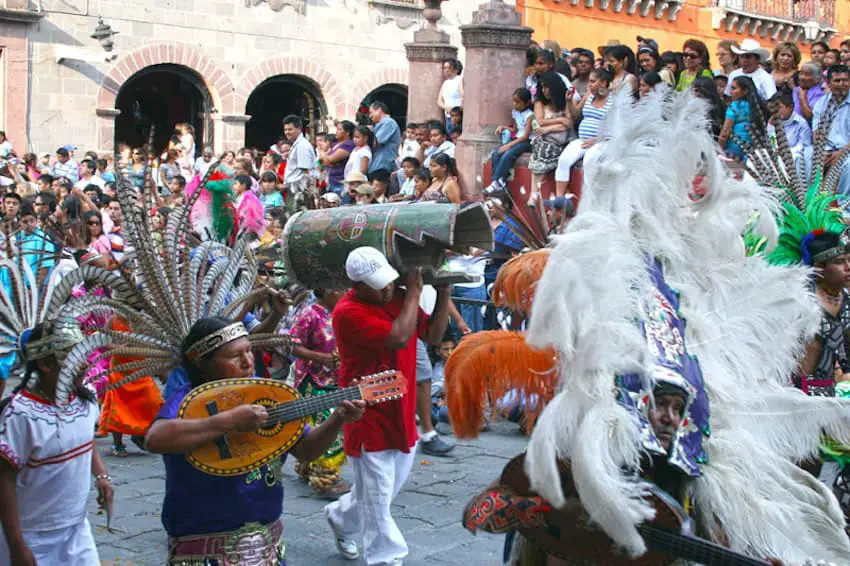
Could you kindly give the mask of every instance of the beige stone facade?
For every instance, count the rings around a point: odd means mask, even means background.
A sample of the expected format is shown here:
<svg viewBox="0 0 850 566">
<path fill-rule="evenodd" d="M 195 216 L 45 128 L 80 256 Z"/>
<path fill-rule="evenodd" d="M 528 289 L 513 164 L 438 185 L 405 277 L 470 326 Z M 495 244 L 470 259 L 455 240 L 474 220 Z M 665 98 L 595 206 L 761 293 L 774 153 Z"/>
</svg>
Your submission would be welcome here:
<svg viewBox="0 0 850 566">
<path fill-rule="evenodd" d="M 212 142 L 217 152 L 244 146 L 249 99 L 259 86 L 278 79 L 296 82 L 310 92 L 322 123 L 314 125 L 319 132 L 333 119 L 352 119 L 361 101 L 380 86 L 391 85 L 401 94 L 410 80 L 404 46 L 422 24 L 421 0 L 181 0 L 40 0 L 5 0 L 6 10 L 0 9 L 0 39 L 2 74 L 0 85 L 0 119 L 18 151 L 51 152 L 61 145 L 74 144 L 82 150 L 111 151 L 116 140 L 116 119 L 133 120 L 115 107 L 123 89 L 136 77 L 135 87 L 142 87 L 148 70 L 178 70 L 204 93 L 203 118 L 209 127 L 202 139 Z M 468 21 L 478 1 L 456 0 L 444 3 L 441 27 L 451 35 L 453 44 L 460 46 L 459 26 Z M 91 36 L 99 15 L 114 31 L 114 61 L 104 62 L 105 52 Z"/>
</svg>

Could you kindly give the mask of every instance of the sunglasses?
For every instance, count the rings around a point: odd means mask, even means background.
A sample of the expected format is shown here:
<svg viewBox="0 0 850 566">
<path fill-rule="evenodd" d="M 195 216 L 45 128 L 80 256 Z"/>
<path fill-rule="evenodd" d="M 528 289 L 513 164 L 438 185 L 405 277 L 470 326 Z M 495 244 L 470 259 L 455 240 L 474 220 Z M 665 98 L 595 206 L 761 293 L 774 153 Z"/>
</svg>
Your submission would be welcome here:
<svg viewBox="0 0 850 566">
<path fill-rule="evenodd" d="M 96 221 L 90 221 L 86 223 L 90 226 L 100 226 L 101 224 L 100 222 Z"/>
<path fill-rule="evenodd" d="M 683 58 L 691 59 L 700 57 L 697 53 L 687 52 L 685 53 L 683 53 Z"/>
</svg>

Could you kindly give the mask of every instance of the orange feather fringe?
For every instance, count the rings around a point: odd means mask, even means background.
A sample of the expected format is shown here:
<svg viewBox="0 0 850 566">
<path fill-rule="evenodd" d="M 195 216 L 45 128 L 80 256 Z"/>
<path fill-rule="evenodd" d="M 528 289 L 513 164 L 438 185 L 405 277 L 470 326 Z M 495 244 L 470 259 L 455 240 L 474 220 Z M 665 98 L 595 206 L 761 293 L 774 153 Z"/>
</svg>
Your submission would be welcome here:
<svg viewBox="0 0 850 566">
<path fill-rule="evenodd" d="M 550 249 L 546 248 L 526 253 L 513 258 L 503 265 L 498 272 L 494 287 L 493 294 L 494 301 L 497 306 L 505 306 L 515 311 L 526 313 L 530 313 L 535 287 L 542 275 L 550 255 Z"/>
<path fill-rule="evenodd" d="M 554 389 L 557 378 L 555 353 L 552 349 L 534 350 L 525 341 L 524 332 L 500 331 L 479 331 L 464 337 L 447 361 L 444 372 L 446 397 L 450 421 L 455 434 L 459 438 L 472 438 L 477 436 L 483 422 L 485 402 L 489 399 L 493 403 L 512 390 L 524 390 L 527 397 L 537 394 L 540 398 L 534 409 L 527 407 L 525 418 L 529 432 L 538 414 L 554 394 Z"/>
</svg>

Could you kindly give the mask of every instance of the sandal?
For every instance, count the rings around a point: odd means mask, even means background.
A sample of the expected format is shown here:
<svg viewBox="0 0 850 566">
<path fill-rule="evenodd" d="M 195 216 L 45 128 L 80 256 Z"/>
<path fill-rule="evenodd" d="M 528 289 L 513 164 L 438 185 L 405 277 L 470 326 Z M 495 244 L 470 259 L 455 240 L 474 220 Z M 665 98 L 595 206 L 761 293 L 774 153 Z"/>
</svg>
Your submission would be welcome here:
<svg viewBox="0 0 850 566">
<path fill-rule="evenodd" d="M 351 491 L 351 485 L 343 479 L 340 479 L 330 487 L 326 489 L 313 489 L 313 493 L 315 497 L 322 499 L 334 501 L 338 499 L 341 496 Z"/>
<path fill-rule="evenodd" d="M 118 445 L 113 445 L 110 450 L 110 455 L 115 457 L 119 457 L 123 458 L 128 456 L 128 453 L 124 445 L 116 446 Z"/>
</svg>

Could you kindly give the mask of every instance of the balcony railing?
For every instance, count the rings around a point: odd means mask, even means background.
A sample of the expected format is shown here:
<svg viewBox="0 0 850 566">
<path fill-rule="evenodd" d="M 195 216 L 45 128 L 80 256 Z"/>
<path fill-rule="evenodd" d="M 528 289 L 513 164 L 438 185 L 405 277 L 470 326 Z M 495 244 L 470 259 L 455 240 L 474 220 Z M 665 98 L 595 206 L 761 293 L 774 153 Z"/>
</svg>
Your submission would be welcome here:
<svg viewBox="0 0 850 566">
<path fill-rule="evenodd" d="M 834 29 L 836 0 L 717 0 L 718 7 L 755 16 L 759 16 L 800 23 L 814 20 L 823 28 Z"/>
</svg>

